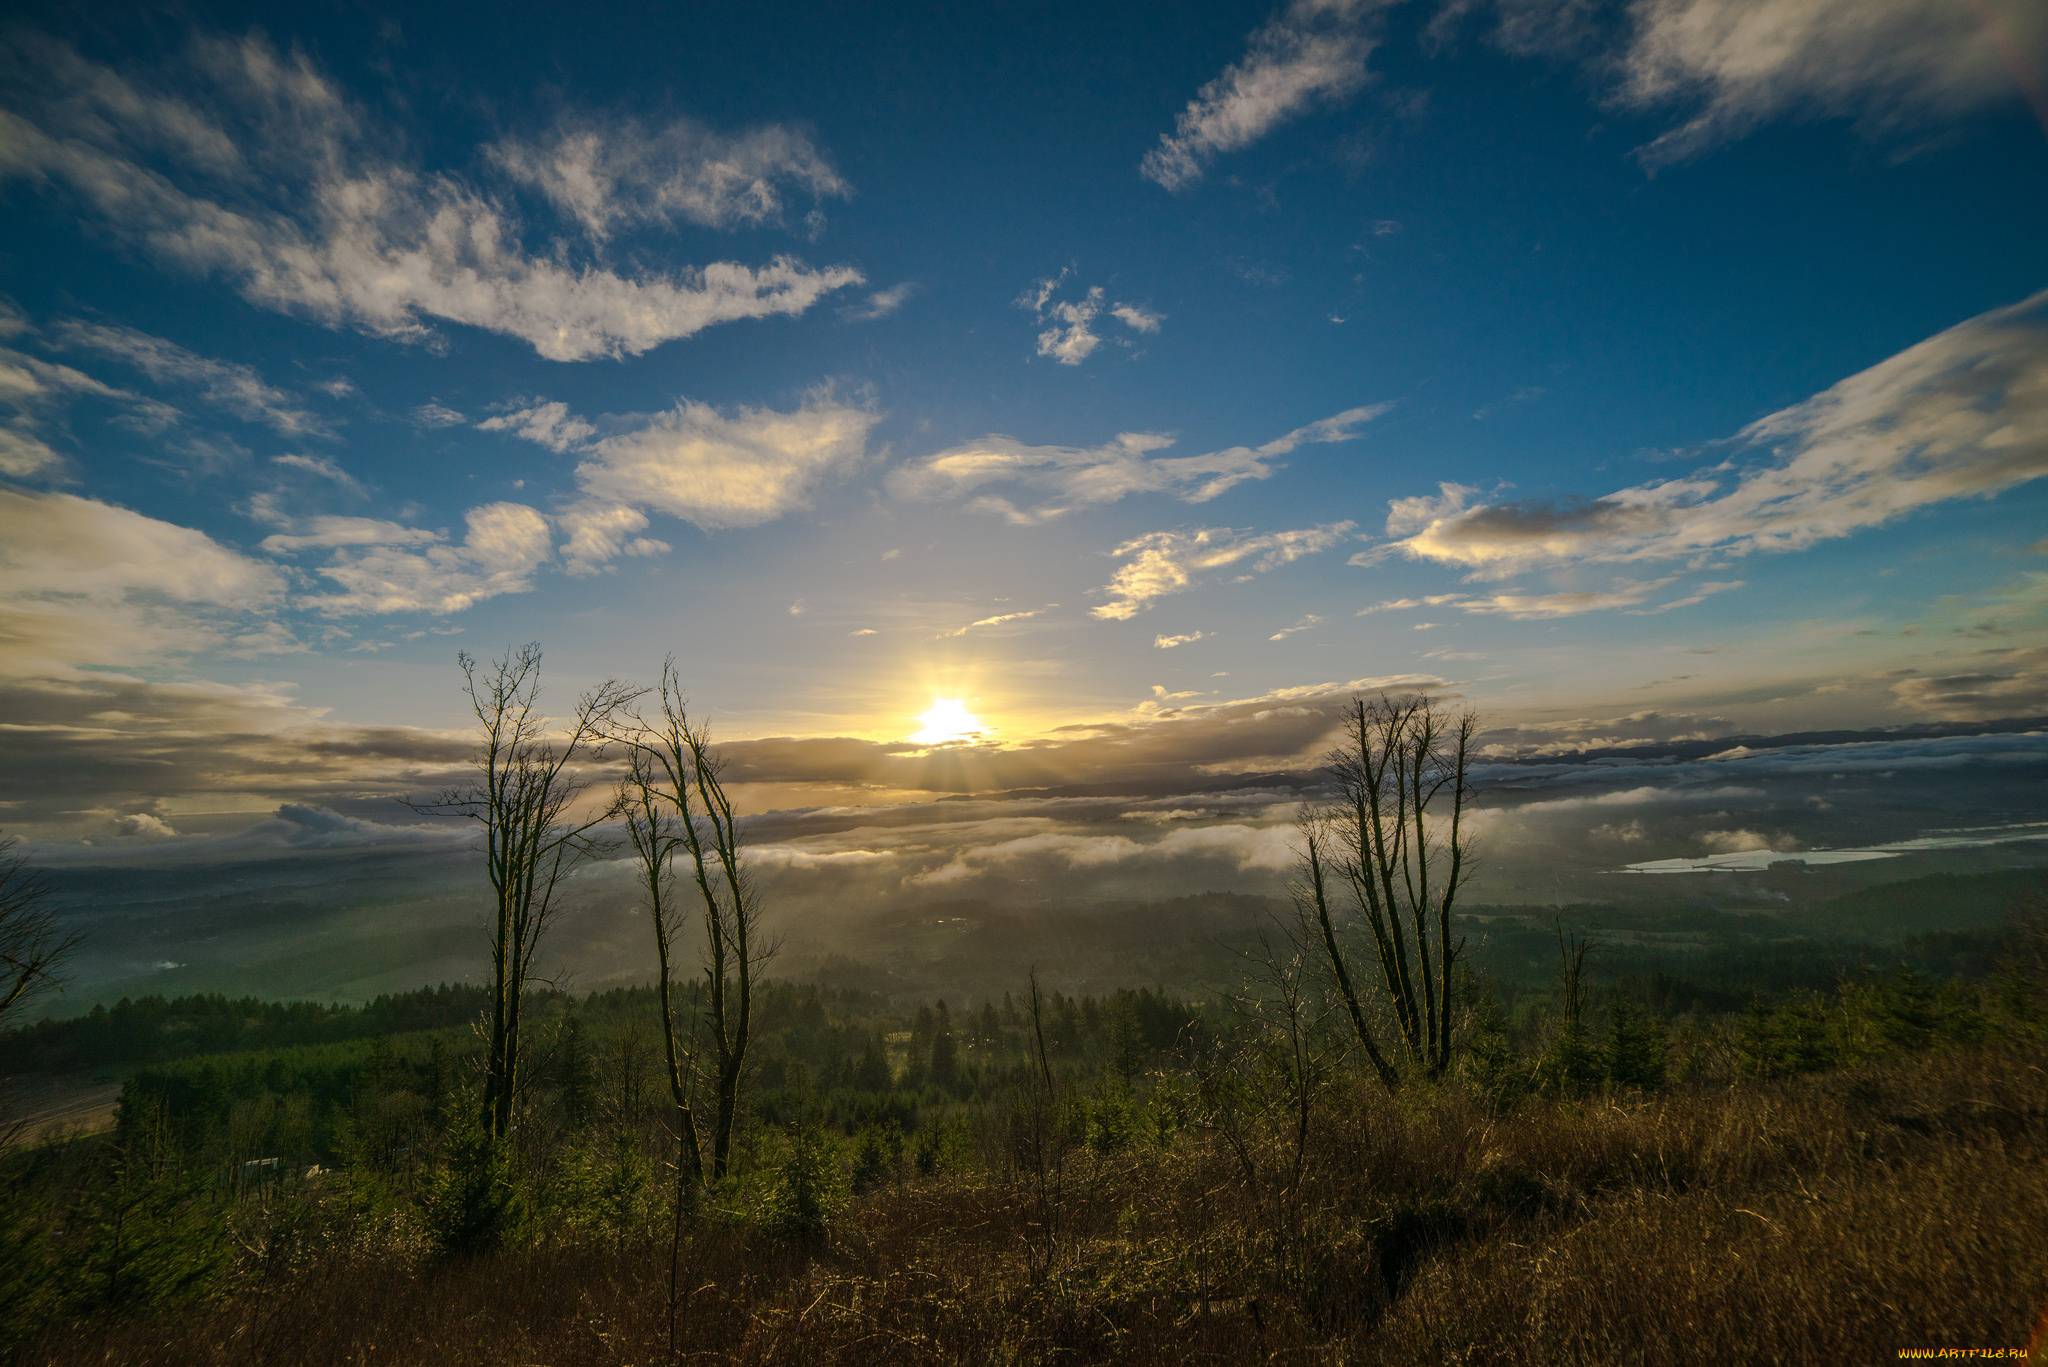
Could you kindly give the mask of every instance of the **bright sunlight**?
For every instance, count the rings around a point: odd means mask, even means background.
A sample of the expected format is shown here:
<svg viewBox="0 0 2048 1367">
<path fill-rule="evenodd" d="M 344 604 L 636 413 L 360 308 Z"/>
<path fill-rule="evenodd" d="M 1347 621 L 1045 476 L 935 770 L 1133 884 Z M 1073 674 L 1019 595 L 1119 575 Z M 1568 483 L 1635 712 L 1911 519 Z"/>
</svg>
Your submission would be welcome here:
<svg viewBox="0 0 2048 1367">
<path fill-rule="evenodd" d="M 935 699 L 929 709 L 919 717 L 924 727 L 907 739 L 922 744 L 940 744 L 969 739 L 989 730 L 977 716 L 967 711 L 961 699 Z"/>
</svg>

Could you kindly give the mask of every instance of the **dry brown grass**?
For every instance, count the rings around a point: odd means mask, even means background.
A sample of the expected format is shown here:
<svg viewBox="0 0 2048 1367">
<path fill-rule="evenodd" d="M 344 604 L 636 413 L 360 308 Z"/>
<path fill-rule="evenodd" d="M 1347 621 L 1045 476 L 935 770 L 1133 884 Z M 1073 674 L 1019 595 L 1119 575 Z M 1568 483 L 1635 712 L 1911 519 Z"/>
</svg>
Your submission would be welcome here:
<svg viewBox="0 0 2048 1367">
<path fill-rule="evenodd" d="M 1004 1179 L 939 1179 L 878 1192 L 851 1207 L 822 1251 L 787 1247 L 742 1228 L 701 1232 L 684 1251 L 684 1340 L 689 1360 L 752 1363 L 1039 1362 L 1843 1363 L 1896 1361 L 1898 1348 L 2016 1346 L 2026 1341 L 2048 1291 L 2048 1055 L 2034 1044 L 1907 1058 L 1846 1074 L 1633 1101 L 1544 1104 L 1496 1118 L 1455 1092 L 1394 1102 L 1362 1088 L 1330 1106 L 1297 1203 L 1278 1188 L 1249 1185 L 1221 1146 L 1202 1143 L 1075 1167 L 1052 1257 L 1024 1185 Z M 644 1364 L 663 1362 L 666 1248 L 651 1241 L 618 1251 L 585 1247 L 507 1252 L 449 1265 L 341 1258 L 174 1320 L 115 1324 L 26 1350 L 39 1363 Z"/>
</svg>

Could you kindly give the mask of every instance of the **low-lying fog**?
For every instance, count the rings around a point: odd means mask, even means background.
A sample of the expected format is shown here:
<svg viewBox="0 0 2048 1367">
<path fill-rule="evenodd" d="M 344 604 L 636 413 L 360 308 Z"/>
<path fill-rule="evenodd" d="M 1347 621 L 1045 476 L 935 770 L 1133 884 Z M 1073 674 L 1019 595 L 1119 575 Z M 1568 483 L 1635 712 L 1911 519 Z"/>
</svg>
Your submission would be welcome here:
<svg viewBox="0 0 2048 1367">
<path fill-rule="evenodd" d="M 772 923 L 784 942 L 778 973 L 856 984 L 928 988 L 911 965 L 942 955 L 961 995 L 983 995 L 1039 964 L 1066 986 L 1184 980 L 1200 974 L 1201 943 L 1284 905 L 1297 817 L 1325 793 L 1321 771 L 1179 776 L 1146 792 L 1090 792 L 1081 787 L 938 796 L 897 791 L 878 803 L 849 787 L 838 802 L 758 810 L 779 789 L 754 784 L 748 834 Z M 1682 902 L 1765 910 L 1901 877 L 2048 862 L 2048 733 L 1682 743 L 1489 761 L 1478 768 L 1480 865 L 1467 905 Z M 38 846 L 68 919 L 88 933 L 57 1015 L 128 993 L 206 991 L 352 998 L 480 973 L 485 886 L 470 827 L 423 824 L 396 802 L 354 804 L 353 814 L 290 804 L 244 829 L 103 848 Z M 576 991 L 647 979 L 651 957 L 628 866 L 616 859 L 578 869 L 549 948 L 560 982 Z"/>
</svg>

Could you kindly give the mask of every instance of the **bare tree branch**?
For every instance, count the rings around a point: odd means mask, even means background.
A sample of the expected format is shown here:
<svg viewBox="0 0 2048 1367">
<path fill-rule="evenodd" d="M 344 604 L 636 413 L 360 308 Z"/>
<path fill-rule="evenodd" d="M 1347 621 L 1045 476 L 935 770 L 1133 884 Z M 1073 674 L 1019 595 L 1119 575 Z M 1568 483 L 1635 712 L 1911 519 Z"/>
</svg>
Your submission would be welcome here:
<svg viewBox="0 0 2048 1367">
<path fill-rule="evenodd" d="M 541 657 L 539 644 L 528 644 L 481 668 L 466 651 L 457 658 L 481 733 L 474 782 L 412 807 L 421 812 L 458 815 L 477 822 L 484 829 L 486 866 L 497 904 L 489 933 L 493 972 L 493 991 L 482 1100 L 485 1124 L 495 1139 L 509 1133 L 518 1089 L 524 995 L 532 979 L 539 949 L 553 918 L 560 881 L 573 866 L 605 848 L 598 831 L 618 813 L 616 803 L 574 814 L 589 785 L 576 764 L 600 759 L 615 716 L 640 692 L 611 679 L 581 696 L 567 727 L 555 732 L 538 709 Z"/>
<path fill-rule="evenodd" d="M 1402 1072 L 1378 1045 L 1344 945 L 1344 932 L 1332 904 L 1331 886 L 1340 880 L 1349 890 L 1353 917 L 1367 929 L 1378 978 L 1408 1069 L 1428 1078 L 1440 1078 L 1450 1065 L 1456 1004 L 1452 977 L 1464 943 L 1454 932 L 1454 906 L 1471 874 L 1471 850 L 1463 816 L 1474 791 L 1469 780 L 1470 750 L 1479 722 L 1470 709 L 1452 713 L 1426 695 L 1391 698 L 1383 694 L 1378 699 L 1354 698 L 1346 720 L 1344 742 L 1327 757 L 1340 791 L 1340 801 L 1312 813 L 1302 824 L 1301 873 L 1296 885 L 1297 900 L 1312 919 L 1352 1028 L 1381 1083 L 1392 1089 Z"/>
</svg>

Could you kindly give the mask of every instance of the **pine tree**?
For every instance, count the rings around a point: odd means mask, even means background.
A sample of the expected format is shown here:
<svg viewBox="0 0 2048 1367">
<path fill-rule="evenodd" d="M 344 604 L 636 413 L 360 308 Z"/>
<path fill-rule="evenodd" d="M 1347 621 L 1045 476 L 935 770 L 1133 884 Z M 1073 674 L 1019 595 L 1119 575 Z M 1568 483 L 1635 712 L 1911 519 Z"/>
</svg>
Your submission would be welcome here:
<svg viewBox="0 0 2048 1367">
<path fill-rule="evenodd" d="M 883 1041 L 878 1034 L 870 1034 L 854 1073 L 853 1085 L 869 1091 L 878 1092 L 890 1090 L 893 1080 Z"/>
<path fill-rule="evenodd" d="M 592 1111 L 596 1093 L 595 1072 L 580 1018 L 571 1014 L 562 1023 L 558 1046 L 556 1081 L 563 1110 L 571 1126 L 581 1128 L 586 1124 Z"/>
<path fill-rule="evenodd" d="M 1146 1048 L 1142 1030 L 1131 993 L 1127 990 L 1119 992 L 1112 1001 L 1109 1016 L 1109 1053 L 1111 1070 L 1127 1088 L 1135 1081 L 1145 1062 Z"/>
<path fill-rule="evenodd" d="M 1667 1070 L 1667 1037 L 1662 1021 L 1625 1001 L 1616 1000 L 1610 1008 L 1610 1021 L 1605 1053 L 1608 1079 L 1615 1087 L 1653 1089 L 1663 1086 Z"/>
<path fill-rule="evenodd" d="M 951 1030 L 949 1013 L 945 1002 L 941 1000 L 937 1003 L 931 1040 L 930 1071 L 933 1082 L 942 1087 L 950 1088 L 958 1081 L 956 1044 Z"/>
</svg>

